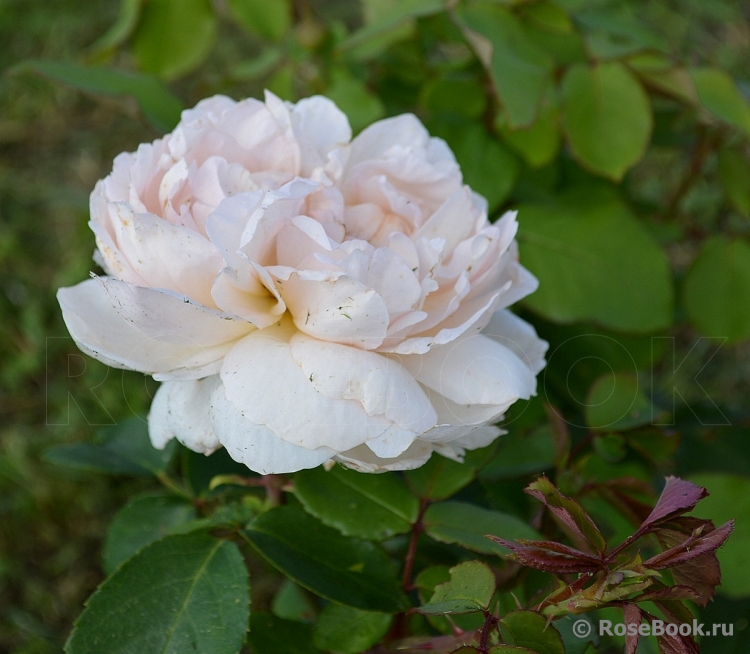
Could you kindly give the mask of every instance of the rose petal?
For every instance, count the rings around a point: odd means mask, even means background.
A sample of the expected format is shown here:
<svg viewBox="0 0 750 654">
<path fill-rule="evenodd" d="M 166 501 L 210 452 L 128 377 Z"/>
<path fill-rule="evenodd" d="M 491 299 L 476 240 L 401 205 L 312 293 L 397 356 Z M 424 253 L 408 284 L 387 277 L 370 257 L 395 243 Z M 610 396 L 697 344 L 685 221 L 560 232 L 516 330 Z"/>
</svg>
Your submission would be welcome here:
<svg viewBox="0 0 750 654">
<path fill-rule="evenodd" d="M 200 380 L 174 381 L 163 382 L 157 391 L 150 408 L 148 419 L 149 436 L 155 448 L 162 449 L 174 438 L 193 451 L 208 455 L 221 446 L 213 431 L 209 417 L 209 405 L 211 396 L 220 383 L 218 374 Z"/>
<path fill-rule="evenodd" d="M 397 457 L 390 459 L 384 459 L 377 456 L 371 449 L 364 445 L 335 455 L 334 460 L 341 463 L 350 468 L 363 472 L 371 473 L 414 469 L 423 465 L 430 457 L 433 451 L 433 445 L 417 439 L 403 452 Z"/>
<path fill-rule="evenodd" d="M 336 399 L 357 400 L 369 416 L 383 416 L 405 430 L 418 434 L 435 425 L 437 416 L 426 395 L 414 378 L 397 361 L 372 352 L 337 344 L 323 342 L 297 332 L 290 340 L 291 356 L 317 391 L 327 398 Z"/>
<path fill-rule="evenodd" d="M 222 357 L 230 350 L 236 341 L 254 329 L 250 324 L 223 313 L 202 306 L 185 297 L 153 289 L 138 287 L 107 277 L 96 277 L 72 287 L 60 289 L 57 295 L 66 325 L 77 344 L 83 351 L 111 366 L 135 370 L 153 375 L 158 380 L 197 379 L 218 372 Z"/>
<path fill-rule="evenodd" d="M 282 474 L 315 467 L 330 459 L 335 453 L 332 449 L 321 447 L 313 450 L 294 445 L 277 437 L 268 427 L 256 424 L 245 418 L 226 398 L 223 387 L 219 386 L 211 397 L 210 408 L 210 420 L 215 432 L 231 457 L 259 474 Z"/>
<path fill-rule="evenodd" d="M 466 405 L 481 404 L 497 406 L 499 411 L 503 411 L 518 399 L 529 399 L 536 391 L 536 380 L 531 370 L 508 348 L 483 335 L 470 335 L 459 339 L 449 344 L 432 348 L 427 354 L 402 356 L 401 363 L 421 383 L 456 403 Z"/>
<path fill-rule="evenodd" d="M 504 309 L 495 312 L 490 321 L 480 333 L 506 346 L 536 374 L 544 368 L 546 362 L 544 356 L 549 346 L 547 342 L 539 338 L 533 326 L 509 311 Z"/>
<path fill-rule="evenodd" d="M 326 446 L 338 451 L 350 449 L 383 433 L 392 423 L 379 416 L 368 416 L 360 403 L 354 400 L 329 398 L 317 391 L 309 378 L 293 359 L 289 341 L 296 331 L 287 319 L 279 325 L 254 332 L 237 344 L 225 357 L 221 375 L 227 398 L 244 417 L 254 423 L 266 426 L 276 435 L 289 443 L 310 449 Z"/>
</svg>

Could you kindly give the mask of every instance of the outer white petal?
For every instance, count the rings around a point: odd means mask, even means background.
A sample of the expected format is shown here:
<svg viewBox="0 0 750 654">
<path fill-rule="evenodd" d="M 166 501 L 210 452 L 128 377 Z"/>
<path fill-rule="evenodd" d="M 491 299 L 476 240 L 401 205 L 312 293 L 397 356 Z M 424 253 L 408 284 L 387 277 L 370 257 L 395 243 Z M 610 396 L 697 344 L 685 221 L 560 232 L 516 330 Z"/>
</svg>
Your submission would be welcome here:
<svg viewBox="0 0 750 654">
<path fill-rule="evenodd" d="M 176 381 L 164 382 L 158 389 L 151 406 L 148 418 L 149 435 L 152 443 L 157 449 L 163 449 L 168 442 L 174 438 L 193 451 L 208 455 L 221 446 L 213 431 L 209 417 L 209 408 L 211 395 L 220 384 L 219 375 L 214 375 L 200 380 Z"/>
<path fill-rule="evenodd" d="M 254 423 L 247 419 L 226 399 L 223 387 L 220 385 L 211 397 L 210 406 L 210 419 L 213 429 L 231 457 L 236 461 L 242 463 L 252 470 L 261 474 L 278 474 L 295 472 L 302 469 L 314 468 L 328 460 L 336 453 L 325 446 L 313 450 L 297 446 L 279 438 L 269 428 Z"/>
<path fill-rule="evenodd" d="M 329 447 L 338 451 L 348 450 L 383 433 L 393 424 L 380 416 L 368 416 L 360 403 L 355 400 L 329 398 L 316 390 L 313 384 L 293 359 L 289 341 L 295 330 L 285 319 L 280 325 L 254 332 L 238 343 L 225 357 L 221 372 L 226 397 L 244 417 L 254 423 L 266 426 L 276 435 L 289 443 L 313 450 L 320 447 Z"/>
<path fill-rule="evenodd" d="M 351 399 L 360 403 L 368 415 L 381 415 L 403 429 L 418 434 L 436 425 L 437 415 L 425 393 L 410 373 L 403 368 L 398 361 L 367 351 L 338 344 L 322 342 L 298 332 L 290 339 L 291 356 L 318 392 L 331 399 Z"/>
<path fill-rule="evenodd" d="M 544 356 L 549 346 L 547 342 L 539 338 L 533 326 L 506 309 L 495 312 L 486 327 L 482 330 L 482 334 L 506 346 L 512 351 L 537 374 L 544 368 L 546 362 Z"/>
<path fill-rule="evenodd" d="M 364 445 L 341 453 L 335 456 L 334 460 L 339 462 L 350 468 L 363 472 L 369 473 L 404 470 L 408 470 L 420 467 L 429 459 L 433 451 L 433 444 L 418 440 L 412 443 L 410 447 L 395 458 L 384 459 L 379 457 L 370 449 Z"/>
<path fill-rule="evenodd" d="M 206 306 L 214 307 L 211 295 L 211 287 L 214 278 L 223 267 L 222 257 L 212 243 L 197 232 L 179 225 L 175 225 L 152 214 L 146 213 L 136 213 L 128 203 L 111 203 L 108 208 L 111 216 L 111 222 L 117 234 L 117 243 L 119 252 L 147 286 L 171 290 L 188 296 Z"/>
<path fill-rule="evenodd" d="M 66 325 L 71 335 L 82 350 L 109 365 L 151 374 L 158 379 L 196 379 L 217 373 L 222 358 L 236 342 L 254 328 L 248 323 L 198 304 L 185 297 L 153 289 L 138 287 L 107 277 L 97 277 L 69 288 L 60 289 L 57 295 Z"/>
<path fill-rule="evenodd" d="M 432 348 L 426 355 L 410 355 L 401 357 L 401 362 L 415 377 L 418 381 L 456 403 L 466 405 L 478 404 L 495 405 L 501 412 L 519 399 L 527 399 L 535 393 L 536 380 L 530 368 L 521 361 L 509 348 L 481 334 L 461 338 L 449 344 Z"/>
</svg>

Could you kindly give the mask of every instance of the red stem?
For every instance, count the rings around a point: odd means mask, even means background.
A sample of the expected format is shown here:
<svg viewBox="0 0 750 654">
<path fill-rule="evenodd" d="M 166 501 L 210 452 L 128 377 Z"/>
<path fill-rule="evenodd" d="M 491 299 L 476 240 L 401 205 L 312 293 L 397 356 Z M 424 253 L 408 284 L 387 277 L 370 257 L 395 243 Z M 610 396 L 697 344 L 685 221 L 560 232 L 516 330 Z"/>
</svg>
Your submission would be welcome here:
<svg viewBox="0 0 750 654">
<path fill-rule="evenodd" d="M 412 527 L 410 539 L 405 560 L 402 582 L 402 586 L 406 592 L 410 592 L 414 587 L 411 582 L 416 555 L 419 537 L 424 530 L 423 518 L 428 504 L 427 500 L 423 498 L 420 502 L 420 506 L 417 519 Z"/>
</svg>

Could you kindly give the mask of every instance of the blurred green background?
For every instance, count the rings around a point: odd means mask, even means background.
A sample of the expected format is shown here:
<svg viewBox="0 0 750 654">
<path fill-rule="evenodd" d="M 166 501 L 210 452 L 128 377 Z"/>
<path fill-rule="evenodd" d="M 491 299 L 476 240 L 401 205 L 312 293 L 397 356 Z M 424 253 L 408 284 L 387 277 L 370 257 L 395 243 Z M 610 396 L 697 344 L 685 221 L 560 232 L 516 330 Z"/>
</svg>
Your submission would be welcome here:
<svg viewBox="0 0 750 654">
<path fill-rule="evenodd" d="M 520 308 L 551 343 L 549 369 L 540 379 L 540 396 L 558 406 L 572 425 L 592 423 L 583 405 L 606 381 L 610 370 L 635 375 L 657 407 L 662 433 L 682 440 L 645 474 L 674 472 L 697 479 L 713 490 L 712 517 L 721 520 L 741 514 L 732 547 L 724 551 L 725 594 L 709 611 L 748 623 L 750 588 L 750 448 L 750 158 L 750 2 L 731 0 L 558 0 L 442 2 L 435 0 L 105 0 L 0 0 L 0 301 L 0 652 L 58 652 L 85 600 L 102 579 L 100 545 L 113 514 L 133 493 L 153 487 L 152 480 L 105 476 L 54 466 L 42 456 L 51 445 L 91 441 L 98 428 L 146 412 L 156 384 L 141 375 L 112 370 L 78 354 L 64 327 L 54 295 L 57 288 L 83 281 L 91 269 L 94 241 L 86 225 L 88 196 L 96 181 L 108 173 L 115 155 L 159 136 L 173 125 L 181 108 L 213 94 L 261 97 L 265 87 L 289 101 L 322 92 L 347 111 L 355 131 L 382 117 L 412 111 L 454 148 L 468 183 L 488 198 L 494 217 L 507 208 L 520 208 L 522 261 L 540 278 L 542 288 Z M 603 439 L 593 439 L 600 475 L 623 474 L 624 464 Z M 705 652 L 748 651 L 736 640 L 706 644 Z M 529 428 L 531 412 L 510 430 Z M 590 448 L 584 428 L 573 435 Z"/>
</svg>

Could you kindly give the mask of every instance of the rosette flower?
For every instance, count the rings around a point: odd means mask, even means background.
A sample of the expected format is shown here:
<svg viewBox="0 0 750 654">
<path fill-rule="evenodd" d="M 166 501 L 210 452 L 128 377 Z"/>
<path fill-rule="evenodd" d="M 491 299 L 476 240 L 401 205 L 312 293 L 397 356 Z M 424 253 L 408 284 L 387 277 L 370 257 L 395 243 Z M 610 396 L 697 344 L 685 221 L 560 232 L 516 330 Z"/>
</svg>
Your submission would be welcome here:
<svg viewBox="0 0 750 654">
<path fill-rule="evenodd" d="M 222 446 L 236 460 L 261 473 L 284 473 L 336 462 L 367 472 L 415 468 L 436 452 L 460 461 L 465 451 L 487 445 L 501 432 L 495 425 L 513 402 L 534 396 L 547 344 L 507 307 L 536 289 L 537 281 L 518 261 L 515 213 L 508 213 L 490 225 L 485 201 L 463 184 L 459 167 L 446 143 L 430 136 L 415 116 L 407 115 L 376 122 L 351 141 L 347 118 L 328 100 L 316 96 L 291 106 L 269 94 L 265 103 L 213 98 L 186 112 L 173 134 L 116 159 L 113 172 L 92 193 L 91 212 L 99 262 L 107 273 L 58 293 L 67 327 L 81 349 L 109 365 L 145 372 L 162 381 L 149 414 L 149 432 L 156 448 L 175 438 L 194 451 L 209 453 Z"/>
</svg>

